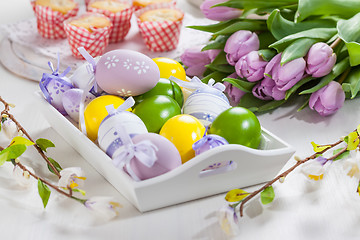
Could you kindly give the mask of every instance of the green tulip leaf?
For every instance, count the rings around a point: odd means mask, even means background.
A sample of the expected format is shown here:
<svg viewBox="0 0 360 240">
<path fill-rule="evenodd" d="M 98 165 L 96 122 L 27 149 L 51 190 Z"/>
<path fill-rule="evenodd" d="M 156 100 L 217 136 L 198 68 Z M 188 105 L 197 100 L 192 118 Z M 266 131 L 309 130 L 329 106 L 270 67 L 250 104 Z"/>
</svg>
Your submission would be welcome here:
<svg viewBox="0 0 360 240">
<path fill-rule="evenodd" d="M 213 61 L 212 64 L 228 64 L 226 57 L 226 53 L 223 51 L 221 51 L 216 57 Z"/>
<path fill-rule="evenodd" d="M 321 79 L 318 84 L 311 88 L 303 91 L 299 93 L 300 95 L 303 94 L 309 94 L 314 92 L 320 89 L 325 86 L 341 74 L 350 66 L 348 57 L 344 59 L 335 65 L 330 73 L 322 78 Z"/>
<path fill-rule="evenodd" d="M 258 52 L 259 56 L 261 56 L 263 60 L 268 62 L 276 55 L 276 51 L 272 49 L 262 49 L 258 50 Z"/>
<path fill-rule="evenodd" d="M 234 23 L 229 26 L 222 29 L 214 33 L 214 35 L 229 35 L 240 30 L 246 30 L 254 32 L 257 31 L 263 31 L 267 30 L 267 28 L 265 20 L 250 20 L 250 22 L 248 19 L 241 21 L 238 21 Z"/>
<path fill-rule="evenodd" d="M 236 87 L 245 92 L 251 93 L 252 89 L 255 85 L 257 83 L 253 82 L 249 82 L 245 80 L 230 78 L 224 78 L 223 81 L 231 83 L 234 87 Z"/>
<path fill-rule="evenodd" d="M 283 52 L 281 56 L 281 65 L 282 65 L 295 59 L 300 58 L 305 56 L 313 44 L 317 42 L 317 40 L 316 39 L 308 38 L 301 38 L 296 40 L 287 47 Z"/>
<path fill-rule="evenodd" d="M 228 36 L 218 36 L 215 40 L 210 42 L 203 48 L 202 47 L 202 51 L 214 49 L 224 49 L 226 42 L 228 38 Z"/>
<path fill-rule="evenodd" d="M 308 76 L 310 77 L 306 77 L 302 79 L 293 86 L 293 87 L 286 91 L 285 97 L 285 101 L 286 100 L 302 86 L 307 83 L 310 82 L 310 81 L 315 79 L 314 77 Z"/>
<path fill-rule="evenodd" d="M 343 85 L 344 86 L 344 85 L 348 84 L 351 95 L 350 98 L 352 99 L 356 97 L 359 92 L 360 88 L 360 66 L 352 67 L 346 79 L 344 80 Z M 343 86 L 344 91 L 346 91 L 345 90 Z"/>
<path fill-rule="evenodd" d="M 264 112 L 272 110 L 277 108 L 286 102 L 285 98 L 284 100 L 275 100 L 269 101 L 265 104 L 259 107 L 257 111 L 260 112 Z"/>
<path fill-rule="evenodd" d="M 38 191 L 39 195 L 42 200 L 44 208 L 46 208 L 51 192 L 47 185 L 45 185 L 39 178 L 38 180 Z"/>
<path fill-rule="evenodd" d="M 360 13 L 359 13 L 347 20 L 342 20 L 338 21 L 337 28 L 339 37 L 344 41 L 348 51 L 350 60 L 350 64 L 351 66 L 355 66 L 360 64 L 360 30 L 358 26 L 360 25 Z"/>
<path fill-rule="evenodd" d="M 257 34 L 259 39 L 260 44 L 259 49 L 268 49 L 270 44 L 271 44 L 276 41 L 276 40 L 270 31 L 264 31 Z"/>
<path fill-rule="evenodd" d="M 235 72 L 235 67 L 227 64 L 210 64 L 205 66 L 206 67 L 214 71 L 217 71 L 225 73 L 231 74 Z"/>
<path fill-rule="evenodd" d="M 300 22 L 307 18 L 311 16 L 322 15 L 336 15 L 345 18 L 349 18 L 356 14 L 360 11 L 360 1 L 356 0 L 325 0 L 327 1 L 321 0 L 299 0 L 298 10 L 295 17 L 295 22 Z"/>
<path fill-rule="evenodd" d="M 210 79 L 214 79 L 216 83 L 217 82 L 220 82 L 226 77 L 230 74 L 226 73 L 220 72 L 217 71 L 215 71 L 207 75 L 205 76 L 207 77 L 202 78 L 201 81 L 207 84 Z"/>
<path fill-rule="evenodd" d="M 303 31 L 293 34 L 287 36 L 277 41 L 269 46 L 269 47 L 274 48 L 279 52 L 281 52 L 285 49 L 293 42 L 298 39 L 303 38 L 310 38 L 315 39 L 318 41 L 326 41 L 334 36 L 337 32 L 335 28 L 314 28 L 307 30 Z"/>
<path fill-rule="evenodd" d="M 241 107 L 242 107 L 246 108 L 251 111 L 253 112 L 257 112 L 259 107 L 260 107 L 265 104 L 269 102 L 257 98 L 251 93 L 247 93 L 242 96 L 238 105 L 236 106 Z"/>
<path fill-rule="evenodd" d="M 266 205 L 267 204 L 271 203 L 275 197 L 275 194 L 272 186 L 268 186 L 270 187 L 265 188 L 261 193 L 260 195 L 262 204 Z"/>
<path fill-rule="evenodd" d="M 314 28 L 333 28 L 336 26 L 336 22 L 331 19 L 319 19 L 309 20 L 304 22 L 296 23 L 292 21 L 288 20 L 281 16 L 280 10 L 278 9 L 277 9 L 272 12 L 268 18 L 267 23 L 267 25 L 269 30 L 276 39 L 279 40 L 289 35 Z"/>
<path fill-rule="evenodd" d="M 240 21 L 237 19 L 232 19 L 234 20 L 225 21 L 213 24 L 197 26 L 187 26 L 187 28 L 189 28 L 206 32 L 214 33 L 219 31 L 233 24 L 238 21 Z"/>
</svg>

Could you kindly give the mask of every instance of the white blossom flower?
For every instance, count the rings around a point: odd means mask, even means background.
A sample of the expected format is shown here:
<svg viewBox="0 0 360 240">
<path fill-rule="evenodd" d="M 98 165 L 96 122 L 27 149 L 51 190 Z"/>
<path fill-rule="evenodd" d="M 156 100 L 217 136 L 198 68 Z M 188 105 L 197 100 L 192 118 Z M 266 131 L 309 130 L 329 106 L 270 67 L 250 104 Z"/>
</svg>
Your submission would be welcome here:
<svg viewBox="0 0 360 240">
<path fill-rule="evenodd" d="M 239 234 L 238 216 L 237 215 L 234 209 L 234 208 L 231 207 L 227 205 L 225 206 L 224 206 L 218 211 L 219 223 L 222 230 L 229 236 L 234 236 L 238 234 Z"/>
<path fill-rule="evenodd" d="M 301 170 L 302 172 L 308 179 L 317 181 L 322 180 L 326 169 L 328 165 L 327 162 L 329 161 L 325 158 L 320 156 L 314 160 L 307 161 L 307 162 L 303 164 Z"/>
<path fill-rule="evenodd" d="M 10 139 L 11 140 L 15 137 L 19 135 L 17 127 L 15 123 L 15 122 L 8 118 L 2 124 L 2 129 L 4 132 L 6 137 Z"/>
<path fill-rule="evenodd" d="M 31 187 L 32 184 L 34 184 L 34 179 L 32 179 L 29 173 L 30 172 L 34 173 L 34 171 L 31 167 L 25 166 L 28 171 L 23 171 L 20 167 L 16 165 L 13 170 L 13 176 L 16 182 L 22 187 L 27 188 Z"/>
<path fill-rule="evenodd" d="M 343 167 L 345 171 L 346 171 L 348 176 L 358 178 L 356 179 L 360 179 L 360 152 L 357 150 L 350 152 L 350 158 L 345 161 Z"/>
<path fill-rule="evenodd" d="M 80 167 L 69 167 L 71 168 L 66 168 L 60 171 L 60 174 L 61 176 L 58 183 L 58 186 L 62 188 L 69 188 L 67 187 L 74 188 L 79 187 L 81 188 L 84 184 L 84 180 L 86 180 L 85 174 L 84 173 Z"/>
<path fill-rule="evenodd" d="M 115 201 L 113 197 L 97 196 L 96 197 L 92 197 L 87 200 L 84 204 L 88 209 L 92 210 L 94 214 L 106 221 L 110 220 L 115 217 L 119 215 L 119 209 L 122 207 L 121 204 L 116 201 Z"/>
</svg>

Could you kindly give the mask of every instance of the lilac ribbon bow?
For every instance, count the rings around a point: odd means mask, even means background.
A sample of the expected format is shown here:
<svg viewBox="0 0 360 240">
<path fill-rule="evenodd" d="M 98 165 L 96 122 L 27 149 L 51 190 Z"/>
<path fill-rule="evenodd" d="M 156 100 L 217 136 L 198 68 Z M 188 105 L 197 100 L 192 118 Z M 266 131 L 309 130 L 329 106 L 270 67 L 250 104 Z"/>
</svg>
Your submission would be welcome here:
<svg viewBox="0 0 360 240">
<path fill-rule="evenodd" d="M 125 111 L 126 109 L 130 108 L 135 105 L 135 100 L 130 96 L 116 109 L 115 109 L 113 104 L 105 106 L 106 109 L 109 115 L 111 115 L 117 112 Z"/>
<path fill-rule="evenodd" d="M 62 84 L 71 87 L 69 88 L 73 88 L 73 85 L 69 82 L 63 79 L 65 76 L 72 69 L 69 67 L 67 67 L 64 72 L 60 74 L 59 72 L 60 62 L 60 56 L 58 53 L 57 58 L 57 67 L 54 71 L 54 67 L 53 64 L 49 60 L 48 64 L 52 72 L 51 74 L 47 73 L 43 73 L 42 79 L 40 80 L 39 85 L 40 88 L 46 100 L 51 104 L 52 98 L 49 93 L 47 87 L 51 80 L 55 80 Z"/>
<path fill-rule="evenodd" d="M 226 89 L 225 85 L 221 83 L 215 83 L 215 81 L 214 79 L 210 79 L 208 82 L 208 84 L 203 83 L 198 77 L 194 76 L 191 80 L 190 82 L 184 81 L 179 79 L 172 76 L 170 76 L 169 80 L 173 81 L 179 85 L 179 86 L 190 89 L 199 89 L 211 87 L 216 89 L 222 92 Z"/>
</svg>

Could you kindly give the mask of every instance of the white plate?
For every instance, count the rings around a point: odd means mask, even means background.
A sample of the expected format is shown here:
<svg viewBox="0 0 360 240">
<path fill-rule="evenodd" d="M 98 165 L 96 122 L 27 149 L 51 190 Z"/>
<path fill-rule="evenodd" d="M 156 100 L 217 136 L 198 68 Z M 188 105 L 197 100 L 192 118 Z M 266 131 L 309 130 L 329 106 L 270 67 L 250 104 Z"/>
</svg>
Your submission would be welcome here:
<svg viewBox="0 0 360 240">
<path fill-rule="evenodd" d="M 225 192 L 235 188 L 241 188 L 265 182 L 271 179 L 279 172 L 295 151 L 291 146 L 265 129 L 262 129 L 262 140 L 259 149 L 253 149 L 239 145 L 231 144 L 218 147 L 205 152 L 195 157 L 181 166 L 169 172 L 157 177 L 138 182 L 134 181 L 123 171 L 114 167 L 111 158 L 106 155 L 99 147 L 90 140 L 75 126 L 65 117 L 61 114 L 45 100 L 40 92 L 37 92 L 40 107 L 52 127 L 72 146 L 102 175 L 141 212 L 148 211 L 181 203 L 192 200 Z M 214 170 L 202 171 L 204 169 L 213 164 L 227 161 L 233 161 L 230 165 Z"/>
</svg>

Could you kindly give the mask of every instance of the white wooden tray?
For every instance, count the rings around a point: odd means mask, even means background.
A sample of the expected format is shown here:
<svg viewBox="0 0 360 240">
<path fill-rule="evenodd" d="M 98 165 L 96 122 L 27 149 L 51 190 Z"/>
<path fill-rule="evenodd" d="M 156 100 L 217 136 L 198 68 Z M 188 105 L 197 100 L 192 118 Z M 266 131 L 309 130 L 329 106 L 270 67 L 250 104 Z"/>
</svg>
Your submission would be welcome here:
<svg viewBox="0 0 360 240">
<path fill-rule="evenodd" d="M 37 91 L 39 106 L 42 110 L 44 115 L 55 130 L 72 146 L 110 183 L 140 211 L 143 212 L 177 204 L 192 200 L 225 192 L 235 188 L 241 188 L 262 183 L 271 179 L 278 173 L 294 152 L 294 149 L 288 144 L 272 134 L 265 129 L 262 129 L 262 142 L 259 149 L 253 149 L 239 145 L 231 144 L 218 147 L 205 152 L 199 155 L 177 168 L 167 173 L 157 177 L 139 182 L 134 181 L 123 171 L 114 167 L 111 158 L 106 155 L 99 147 L 90 140 L 75 126 L 65 117 L 61 114 L 45 100 L 40 92 Z M 230 165 L 214 170 L 202 171 L 204 169 L 213 164 L 226 161 L 233 161 Z"/>
</svg>

